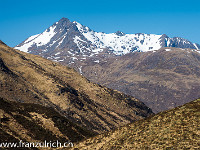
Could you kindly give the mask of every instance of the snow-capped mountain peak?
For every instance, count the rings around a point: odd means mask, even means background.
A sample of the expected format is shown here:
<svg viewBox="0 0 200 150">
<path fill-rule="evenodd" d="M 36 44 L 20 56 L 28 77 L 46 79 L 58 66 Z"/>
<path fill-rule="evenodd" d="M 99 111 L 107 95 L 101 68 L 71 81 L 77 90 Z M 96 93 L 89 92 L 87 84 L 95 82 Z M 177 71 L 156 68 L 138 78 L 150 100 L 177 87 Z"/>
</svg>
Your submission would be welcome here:
<svg viewBox="0 0 200 150">
<path fill-rule="evenodd" d="M 183 48 L 200 49 L 200 45 L 189 41 L 185 39 L 177 37 L 171 38 L 164 34 L 160 35 L 139 33 L 133 34 L 126 34 L 120 31 L 113 33 L 96 32 L 92 30 L 88 27 L 81 24 L 75 21 L 71 22 L 68 18 L 62 18 L 47 29 L 43 32 L 39 34 L 34 35 L 30 37 L 20 44 L 14 48 L 18 49 L 22 51 L 44 56 L 54 60 L 60 61 L 64 61 L 66 59 L 70 59 L 70 63 L 77 59 L 86 59 L 86 57 L 92 57 L 104 51 L 108 54 L 109 53 L 116 55 L 122 55 L 136 51 L 141 51 L 145 52 L 159 49 L 162 47 L 176 47 Z"/>
</svg>

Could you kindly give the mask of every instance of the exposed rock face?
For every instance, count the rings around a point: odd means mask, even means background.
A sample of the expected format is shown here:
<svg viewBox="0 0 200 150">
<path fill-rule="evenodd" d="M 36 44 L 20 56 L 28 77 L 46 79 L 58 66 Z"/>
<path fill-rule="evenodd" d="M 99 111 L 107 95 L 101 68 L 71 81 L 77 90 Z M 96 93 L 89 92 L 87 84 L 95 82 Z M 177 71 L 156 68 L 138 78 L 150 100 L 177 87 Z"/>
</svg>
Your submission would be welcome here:
<svg viewBox="0 0 200 150">
<path fill-rule="evenodd" d="M 120 31 L 117 31 L 115 34 L 119 36 L 124 36 L 126 34 Z"/>
</svg>

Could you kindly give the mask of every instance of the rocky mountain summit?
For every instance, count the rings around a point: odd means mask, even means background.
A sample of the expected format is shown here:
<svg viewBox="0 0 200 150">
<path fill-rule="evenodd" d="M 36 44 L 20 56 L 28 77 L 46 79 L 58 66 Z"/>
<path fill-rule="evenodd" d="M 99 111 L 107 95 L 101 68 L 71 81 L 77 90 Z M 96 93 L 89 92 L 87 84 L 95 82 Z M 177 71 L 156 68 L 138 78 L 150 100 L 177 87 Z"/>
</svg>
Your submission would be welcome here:
<svg viewBox="0 0 200 150">
<path fill-rule="evenodd" d="M 102 61 L 102 57 L 110 57 L 113 55 L 117 55 L 117 56 L 138 51 L 146 52 L 148 51 L 157 50 L 163 47 L 174 47 L 183 48 L 200 49 L 200 45 L 189 41 L 185 39 L 178 37 L 171 38 L 164 34 L 163 35 L 147 34 L 142 33 L 130 34 L 126 34 L 120 31 L 113 33 L 96 32 L 85 26 L 75 21 L 71 22 L 68 18 L 63 18 L 55 23 L 40 34 L 34 35 L 30 37 L 20 44 L 15 47 L 16 49 L 33 54 L 40 55 L 48 59 L 64 63 L 64 64 L 71 65 L 74 63 L 78 64 L 86 59 L 91 58 L 93 62 L 97 62 Z"/>
</svg>

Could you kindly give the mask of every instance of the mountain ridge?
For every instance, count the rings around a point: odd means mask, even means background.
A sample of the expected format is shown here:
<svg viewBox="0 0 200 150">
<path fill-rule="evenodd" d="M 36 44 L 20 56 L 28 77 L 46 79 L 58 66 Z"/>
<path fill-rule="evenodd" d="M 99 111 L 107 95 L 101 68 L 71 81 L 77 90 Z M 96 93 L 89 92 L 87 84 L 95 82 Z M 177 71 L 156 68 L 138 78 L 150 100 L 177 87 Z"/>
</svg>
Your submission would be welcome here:
<svg viewBox="0 0 200 150">
<path fill-rule="evenodd" d="M 138 51 L 148 51 L 157 50 L 162 47 L 171 47 L 188 48 L 200 50 L 200 45 L 189 41 L 185 39 L 178 37 L 169 38 L 168 36 L 164 34 L 160 35 L 139 33 L 133 34 L 126 34 L 118 30 L 116 33 L 108 33 L 108 34 L 101 32 L 96 32 L 85 26 L 75 21 L 72 22 L 68 19 L 64 17 L 41 33 L 28 38 L 23 42 L 16 46 L 15 48 L 25 52 L 27 52 L 48 57 L 44 54 L 50 53 L 57 54 L 54 52 L 59 51 L 60 53 L 56 55 L 56 58 L 51 57 L 53 54 L 49 55 L 49 59 L 53 59 L 56 61 L 64 61 L 68 58 L 65 58 L 61 56 L 70 57 L 74 57 L 74 59 L 79 59 L 77 55 L 83 56 L 80 59 L 85 59 L 85 57 L 91 57 L 102 52 L 106 50 L 107 53 L 111 53 L 115 55 L 123 55 L 131 52 Z M 70 63 L 68 59 L 66 62 Z"/>
<path fill-rule="evenodd" d="M 71 67 L 94 82 L 102 84 L 111 88 L 119 90 L 129 95 L 135 96 L 148 104 L 156 113 L 182 104 L 179 100 L 182 92 L 186 90 L 188 97 L 183 98 L 185 102 L 189 99 L 196 99 L 198 95 L 197 91 L 199 82 L 195 83 L 193 79 L 196 79 L 196 76 L 191 75 L 187 77 L 187 82 L 180 78 L 188 71 L 192 72 L 190 66 L 187 65 L 193 62 L 187 55 L 191 52 L 189 51 L 196 52 L 194 58 L 198 56 L 200 45 L 191 42 L 185 39 L 178 37 L 171 38 L 164 34 L 160 35 L 139 33 L 133 34 L 126 34 L 120 31 L 108 34 L 101 32 L 96 32 L 85 26 L 75 21 L 71 22 L 68 18 L 62 18 L 61 20 L 55 23 L 41 34 L 41 36 L 45 36 L 51 34 L 52 38 L 49 38 L 50 42 L 40 46 L 31 47 L 29 52 Z M 167 55 L 172 65 L 177 67 L 168 74 L 163 69 L 163 74 L 155 69 L 149 74 L 149 69 L 142 66 L 139 66 L 144 70 L 137 75 L 138 70 L 135 68 L 133 71 L 129 66 L 137 66 L 137 64 L 133 64 L 134 60 L 125 66 L 120 65 L 123 64 L 125 65 L 126 59 L 131 60 L 131 56 L 135 53 L 139 55 L 134 55 L 135 59 L 140 62 L 136 56 L 148 56 L 151 52 L 153 57 L 149 57 L 143 64 L 150 67 L 157 65 L 158 62 L 162 63 L 159 59 L 165 58 L 167 60 L 163 54 Z M 180 55 L 171 56 L 166 53 L 173 53 L 176 48 L 180 50 Z M 161 79 L 159 84 L 153 79 L 158 77 L 158 73 L 161 76 L 165 76 L 163 80 Z M 173 102 L 165 108 L 162 106 L 166 106 L 164 98 Z M 171 68 L 168 63 L 162 65 L 165 68 Z M 198 66 L 193 63 L 192 66 L 197 68 L 195 74 L 198 73 Z M 171 78 L 170 82 L 172 85 L 168 85 L 167 76 Z M 166 49 L 164 53 L 159 53 L 159 49 Z M 172 97 L 168 99 L 166 92 Z M 42 41 L 42 37 L 41 40 L 35 40 L 36 43 Z M 113 65 L 110 65 L 110 61 L 114 61 Z M 180 60 L 183 63 L 181 64 L 176 60 Z M 141 81 L 141 78 L 146 79 L 146 81 Z M 184 65 L 184 59 L 188 64 Z M 177 89 L 172 86 L 176 84 Z M 164 101 L 162 105 L 158 102 Z M 109 70 L 108 66 L 114 69 Z M 118 59 L 122 64 L 118 64 Z M 118 72 L 114 68 L 119 68 Z M 177 92 L 179 96 L 173 94 Z M 151 103 L 156 103 L 156 107 Z M 190 86 L 193 82 L 194 87 Z M 20 49 L 24 46 L 20 47 L 15 47 Z M 125 75 L 124 71 L 129 73 Z M 153 86 L 154 90 L 149 87 Z M 125 68 L 129 68 L 132 72 Z M 132 78 L 131 76 L 136 77 L 138 78 Z M 154 56 L 153 55 L 157 55 L 158 57 Z M 31 38 L 26 41 L 29 41 Z"/>
<path fill-rule="evenodd" d="M 146 52 L 139 52 L 131 53 L 118 57 L 111 58 L 105 59 L 105 62 L 96 63 L 86 62 L 87 63 L 81 67 L 82 74 L 92 81 L 103 85 L 110 88 L 118 90 L 129 95 L 131 95 L 141 100 L 148 106 L 156 113 L 166 110 L 170 109 L 183 104 L 189 102 L 188 100 L 194 100 L 200 97 L 199 91 L 200 83 L 199 77 L 200 75 L 200 54 L 192 49 L 187 49 L 167 47 L 166 48 L 162 48 L 156 51 Z"/>
</svg>

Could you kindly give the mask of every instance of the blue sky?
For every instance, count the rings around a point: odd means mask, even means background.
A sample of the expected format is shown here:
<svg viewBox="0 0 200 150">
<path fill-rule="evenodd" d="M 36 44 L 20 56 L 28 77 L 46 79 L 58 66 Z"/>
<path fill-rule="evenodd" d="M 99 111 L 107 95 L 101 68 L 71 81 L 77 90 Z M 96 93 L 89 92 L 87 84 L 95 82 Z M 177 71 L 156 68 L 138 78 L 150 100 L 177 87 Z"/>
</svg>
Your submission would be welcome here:
<svg viewBox="0 0 200 150">
<path fill-rule="evenodd" d="M 69 18 L 72 21 L 76 21 L 91 28 L 96 31 L 110 33 L 115 32 L 119 30 L 126 33 L 139 33 L 166 34 L 171 37 L 178 36 L 200 44 L 200 0 L 192 0 L 188 1 L 184 0 L 169 0 L 165 1 L 157 0 L 123 0 L 119 1 L 115 0 L 64 0 L 7 0 L 1 0 L 0 5 L 1 5 L 0 14 L 0 39 L 10 46 L 14 46 L 20 43 L 27 38 L 32 35 L 40 33 L 57 21 L 63 17 Z"/>
</svg>

